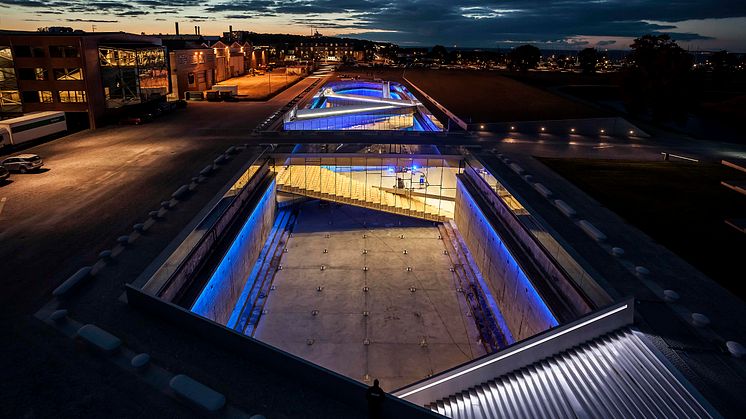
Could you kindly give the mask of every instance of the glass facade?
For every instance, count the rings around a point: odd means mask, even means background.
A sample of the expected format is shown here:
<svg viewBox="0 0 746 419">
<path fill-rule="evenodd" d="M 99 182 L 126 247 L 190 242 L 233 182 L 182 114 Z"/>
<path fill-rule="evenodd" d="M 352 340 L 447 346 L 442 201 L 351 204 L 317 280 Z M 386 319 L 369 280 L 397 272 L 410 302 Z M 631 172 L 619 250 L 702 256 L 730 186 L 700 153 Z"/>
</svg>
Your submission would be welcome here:
<svg viewBox="0 0 746 419">
<path fill-rule="evenodd" d="M 420 101 L 401 84 L 387 81 L 373 82 L 357 81 L 336 81 L 325 84 L 304 109 L 294 108 L 284 116 L 284 130 L 378 130 L 401 131 L 443 131 L 442 124 L 424 107 Z"/>
<path fill-rule="evenodd" d="M 60 103 L 83 103 L 87 101 L 86 95 L 86 91 L 60 91 L 59 93 Z"/>
<path fill-rule="evenodd" d="M 7 114 L 22 113 L 22 107 L 21 96 L 18 88 L 18 84 L 15 71 L 12 51 L 10 47 L 0 45 L 0 114 Z"/>
<path fill-rule="evenodd" d="M 338 202 L 351 203 L 379 210 L 440 221 L 453 217 L 456 193 L 456 176 L 461 170 L 459 160 L 439 158 L 393 157 L 328 157 L 290 157 L 284 161 L 275 161 L 279 190 L 316 196 L 322 199 Z"/>
<path fill-rule="evenodd" d="M 169 78 L 165 47 L 156 46 L 148 47 L 123 47 L 113 46 L 109 47 L 101 46 L 99 50 L 99 58 L 107 109 L 142 103 L 167 96 L 169 92 Z"/>
<path fill-rule="evenodd" d="M 83 80 L 83 74 L 81 68 L 64 68 L 60 69 L 53 69 L 54 79 L 59 81 L 72 80 Z"/>
</svg>

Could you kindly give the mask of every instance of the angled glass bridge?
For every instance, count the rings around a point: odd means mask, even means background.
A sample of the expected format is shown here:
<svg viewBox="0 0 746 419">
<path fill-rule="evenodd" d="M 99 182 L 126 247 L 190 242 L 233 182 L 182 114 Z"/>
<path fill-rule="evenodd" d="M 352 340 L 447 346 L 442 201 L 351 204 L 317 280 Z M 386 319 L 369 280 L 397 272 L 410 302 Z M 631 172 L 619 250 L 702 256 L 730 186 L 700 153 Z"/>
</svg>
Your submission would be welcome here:
<svg viewBox="0 0 746 419">
<path fill-rule="evenodd" d="M 326 83 L 303 108 L 294 107 L 284 117 L 283 130 L 379 130 L 410 131 L 443 131 L 443 126 L 406 87 L 398 83 L 387 81 L 368 81 L 351 80 Z"/>
</svg>

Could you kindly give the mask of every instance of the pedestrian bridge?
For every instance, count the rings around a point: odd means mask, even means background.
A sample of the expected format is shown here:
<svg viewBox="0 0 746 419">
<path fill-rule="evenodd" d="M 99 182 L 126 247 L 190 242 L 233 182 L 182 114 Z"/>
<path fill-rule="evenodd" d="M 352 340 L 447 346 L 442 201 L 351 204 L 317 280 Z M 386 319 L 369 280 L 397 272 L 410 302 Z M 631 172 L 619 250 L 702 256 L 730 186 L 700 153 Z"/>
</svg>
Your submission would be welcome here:
<svg viewBox="0 0 746 419">
<path fill-rule="evenodd" d="M 276 180 L 279 191 L 393 213 L 436 221 L 445 221 L 453 218 L 456 194 L 456 176 L 459 172 L 459 160 L 421 156 L 400 157 L 402 156 L 358 157 L 290 157 L 276 161 L 274 169 L 277 175 Z"/>
</svg>

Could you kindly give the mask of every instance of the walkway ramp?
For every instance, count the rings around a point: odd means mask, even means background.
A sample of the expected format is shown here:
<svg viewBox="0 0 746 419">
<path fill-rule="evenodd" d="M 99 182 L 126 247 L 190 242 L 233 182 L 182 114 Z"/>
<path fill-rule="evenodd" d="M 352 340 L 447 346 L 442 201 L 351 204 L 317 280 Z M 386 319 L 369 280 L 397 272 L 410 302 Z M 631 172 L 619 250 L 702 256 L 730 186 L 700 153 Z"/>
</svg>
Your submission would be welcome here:
<svg viewBox="0 0 746 419">
<path fill-rule="evenodd" d="M 418 196 L 407 189 L 402 189 L 401 193 L 396 193 L 387 188 L 380 188 L 352 178 L 349 174 L 336 172 L 323 166 L 311 165 L 276 166 L 277 175 L 276 180 L 280 191 L 352 205 L 440 222 L 452 219 L 453 213 L 426 203 L 434 199 Z"/>
</svg>

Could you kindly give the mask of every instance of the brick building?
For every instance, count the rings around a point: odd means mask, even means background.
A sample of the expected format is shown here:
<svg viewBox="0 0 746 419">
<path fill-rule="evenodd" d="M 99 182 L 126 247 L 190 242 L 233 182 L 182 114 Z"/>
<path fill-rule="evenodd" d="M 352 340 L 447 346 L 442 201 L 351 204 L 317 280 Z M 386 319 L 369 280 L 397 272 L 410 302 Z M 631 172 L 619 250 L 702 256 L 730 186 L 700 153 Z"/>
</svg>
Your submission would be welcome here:
<svg viewBox="0 0 746 419">
<path fill-rule="evenodd" d="M 25 31 L 0 31 L 0 117 L 4 118 L 37 111 L 65 111 L 71 123 L 94 128 L 107 120 L 112 120 L 128 111 L 133 107 L 164 99 L 170 91 L 168 72 L 168 60 L 165 49 L 158 38 L 124 33 L 90 33 L 63 28 L 56 28 L 50 31 L 29 32 Z"/>
</svg>

